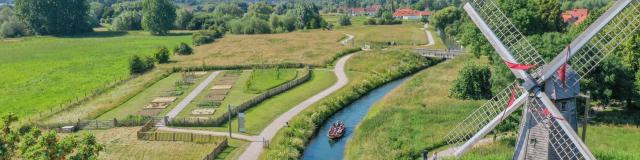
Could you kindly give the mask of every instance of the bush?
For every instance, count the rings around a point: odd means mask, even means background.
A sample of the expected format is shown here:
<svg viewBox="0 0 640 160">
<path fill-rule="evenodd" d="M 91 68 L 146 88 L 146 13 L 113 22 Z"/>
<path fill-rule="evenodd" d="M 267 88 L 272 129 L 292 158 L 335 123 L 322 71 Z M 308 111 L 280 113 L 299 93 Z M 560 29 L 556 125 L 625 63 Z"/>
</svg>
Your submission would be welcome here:
<svg viewBox="0 0 640 160">
<path fill-rule="evenodd" d="M 262 34 L 271 33 L 271 27 L 269 23 L 265 20 L 256 17 L 248 16 L 250 17 L 246 17 L 239 19 L 234 20 L 229 23 L 229 28 L 231 33 L 238 34 Z"/>
<path fill-rule="evenodd" d="M 2 23 L 0 25 L 0 38 L 13 38 L 23 36 L 27 34 L 26 28 L 23 24 L 16 20 L 9 20 Z"/>
<path fill-rule="evenodd" d="M 154 68 L 155 67 L 154 63 L 154 59 L 150 57 L 147 57 L 143 58 L 139 56 L 135 55 L 131 58 L 129 65 L 131 74 L 139 74 L 144 73 Z"/>
<path fill-rule="evenodd" d="M 343 15 L 339 17 L 339 24 L 342 26 L 347 26 L 351 25 L 351 21 L 350 17 L 346 15 Z"/>
<path fill-rule="evenodd" d="M 160 63 L 168 63 L 170 58 L 169 51 L 166 47 L 162 46 L 164 47 L 159 47 L 154 54 L 155 59 Z"/>
<path fill-rule="evenodd" d="M 192 37 L 193 45 L 195 45 L 197 46 L 202 44 L 211 43 L 215 41 L 215 39 L 221 38 L 222 37 L 224 33 L 214 29 L 214 30 L 199 31 L 194 33 L 193 33 Z"/>
<path fill-rule="evenodd" d="M 175 48 L 174 47 L 174 52 L 175 54 L 184 55 L 189 55 L 193 54 L 193 51 L 191 47 L 187 44 L 182 42 L 182 43 Z"/>
<path fill-rule="evenodd" d="M 142 16 L 140 12 L 132 11 L 126 11 L 114 18 L 111 24 L 111 28 L 110 29 L 114 31 L 123 31 L 134 30 L 138 30 L 142 29 L 141 24 L 141 22 Z"/>
<path fill-rule="evenodd" d="M 475 99 L 473 100 L 482 99 L 488 99 L 492 97 L 491 90 L 491 72 L 488 66 L 479 66 L 471 63 L 467 63 L 458 74 L 458 78 L 454 82 L 453 86 L 449 92 L 449 96 L 452 97 L 462 99 Z"/>
</svg>

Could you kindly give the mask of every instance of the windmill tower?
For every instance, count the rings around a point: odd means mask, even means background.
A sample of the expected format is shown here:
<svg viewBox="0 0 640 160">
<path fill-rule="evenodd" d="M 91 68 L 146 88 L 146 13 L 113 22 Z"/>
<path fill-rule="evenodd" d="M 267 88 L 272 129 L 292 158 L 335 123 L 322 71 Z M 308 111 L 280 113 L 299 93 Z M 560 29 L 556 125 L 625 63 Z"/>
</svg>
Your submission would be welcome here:
<svg viewBox="0 0 640 160">
<path fill-rule="evenodd" d="M 628 39 L 638 30 L 640 22 L 640 0 L 619 0 L 572 42 L 550 62 L 546 62 L 527 40 L 525 36 L 516 28 L 499 8 L 494 0 L 470 0 L 464 5 L 464 9 L 508 66 L 517 79 L 482 106 L 477 109 L 462 122 L 457 125 L 445 138 L 450 145 L 460 145 L 454 148 L 455 155 L 459 158 L 490 132 L 509 115 L 523 106 L 523 112 L 515 151 L 513 159 L 596 159 L 587 147 L 578 137 L 576 131 L 577 126 L 575 100 L 579 92 L 579 81 L 597 65 L 601 60 L 614 51 L 624 41 Z"/>
</svg>

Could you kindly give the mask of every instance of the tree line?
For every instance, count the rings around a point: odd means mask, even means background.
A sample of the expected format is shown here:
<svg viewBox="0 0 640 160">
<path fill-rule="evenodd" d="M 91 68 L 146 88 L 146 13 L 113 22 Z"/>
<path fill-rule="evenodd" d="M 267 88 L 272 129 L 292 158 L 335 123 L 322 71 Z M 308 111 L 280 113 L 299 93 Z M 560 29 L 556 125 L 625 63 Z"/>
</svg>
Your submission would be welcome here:
<svg viewBox="0 0 640 160">
<path fill-rule="evenodd" d="M 560 15 L 562 11 L 562 4 L 559 0 L 543 1 L 530 0 L 526 1 L 508 0 L 497 0 L 499 6 L 512 22 L 527 38 L 542 57 L 549 61 L 559 53 L 589 25 L 609 7 L 597 7 L 590 11 L 589 19 L 578 25 L 568 25 L 562 22 Z M 593 99 L 602 106 L 609 106 L 615 102 L 621 104 L 627 109 L 638 109 L 640 105 L 637 103 L 640 92 L 640 32 L 625 34 L 634 34 L 633 38 L 623 42 L 612 55 L 606 58 L 589 74 L 580 81 L 583 92 L 590 91 Z M 490 83 L 492 84 L 494 93 L 500 90 L 515 79 L 507 67 L 475 25 L 459 6 L 451 6 L 435 12 L 430 21 L 435 27 L 451 37 L 455 37 L 473 54 L 477 57 L 482 56 L 488 56 L 492 64 L 492 74 Z M 640 25 L 640 24 L 628 24 L 632 25 Z"/>
</svg>

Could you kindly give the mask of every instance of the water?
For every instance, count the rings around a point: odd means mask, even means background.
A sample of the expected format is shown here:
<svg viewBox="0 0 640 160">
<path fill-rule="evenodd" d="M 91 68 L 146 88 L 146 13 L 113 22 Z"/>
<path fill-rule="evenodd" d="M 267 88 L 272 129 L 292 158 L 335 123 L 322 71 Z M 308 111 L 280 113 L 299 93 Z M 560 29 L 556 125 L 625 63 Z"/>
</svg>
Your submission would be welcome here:
<svg viewBox="0 0 640 160">
<path fill-rule="evenodd" d="M 367 114 L 370 108 L 392 90 L 398 86 L 408 78 L 403 78 L 386 84 L 374 90 L 343 109 L 335 114 L 326 121 L 320 129 L 317 135 L 310 142 L 304 152 L 302 159 L 307 160 L 334 160 L 343 159 L 344 151 L 346 143 L 350 139 L 354 132 L 355 128 Z M 334 141 L 330 140 L 327 136 L 328 131 L 333 123 L 338 120 L 340 120 L 344 122 L 346 130 L 342 138 Z"/>
</svg>

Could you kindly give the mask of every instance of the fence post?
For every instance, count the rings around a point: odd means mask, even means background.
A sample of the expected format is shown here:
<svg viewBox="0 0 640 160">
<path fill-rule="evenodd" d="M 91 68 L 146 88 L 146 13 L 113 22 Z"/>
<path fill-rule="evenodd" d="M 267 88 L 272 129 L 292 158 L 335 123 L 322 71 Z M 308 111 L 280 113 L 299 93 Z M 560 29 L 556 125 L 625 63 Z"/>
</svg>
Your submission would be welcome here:
<svg viewBox="0 0 640 160">
<path fill-rule="evenodd" d="M 173 137 L 172 141 L 176 141 L 176 137 L 175 132 L 173 132 L 172 137 Z"/>
<path fill-rule="evenodd" d="M 118 127 L 118 122 L 116 118 L 115 119 L 114 117 L 113 122 L 114 127 Z"/>
<path fill-rule="evenodd" d="M 190 134 L 191 137 L 190 138 L 192 143 L 194 141 L 193 137 L 193 133 Z"/>
<path fill-rule="evenodd" d="M 97 130 L 99 127 L 99 125 L 98 120 L 95 120 L 96 128 Z"/>
<path fill-rule="evenodd" d="M 154 141 L 157 141 L 157 132 L 153 132 L 154 134 Z"/>
</svg>

